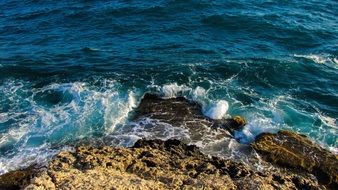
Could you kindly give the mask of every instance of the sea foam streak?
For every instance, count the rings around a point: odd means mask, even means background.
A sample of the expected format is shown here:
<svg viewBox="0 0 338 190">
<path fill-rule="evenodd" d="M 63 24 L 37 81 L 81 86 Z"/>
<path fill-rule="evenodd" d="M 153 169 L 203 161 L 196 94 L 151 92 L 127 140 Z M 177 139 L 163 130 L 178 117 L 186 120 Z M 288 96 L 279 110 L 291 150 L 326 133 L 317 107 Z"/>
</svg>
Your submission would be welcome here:
<svg viewBox="0 0 338 190">
<path fill-rule="evenodd" d="M 337 58 L 334 58 L 333 56 L 326 54 L 312 54 L 304 55 L 298 54 L 294 54 L 294 58 L 295 57 L 303 58 L 311 60 L 316 63 L 320 64 L 329 63 L 337 63 Z"/>
</svg>

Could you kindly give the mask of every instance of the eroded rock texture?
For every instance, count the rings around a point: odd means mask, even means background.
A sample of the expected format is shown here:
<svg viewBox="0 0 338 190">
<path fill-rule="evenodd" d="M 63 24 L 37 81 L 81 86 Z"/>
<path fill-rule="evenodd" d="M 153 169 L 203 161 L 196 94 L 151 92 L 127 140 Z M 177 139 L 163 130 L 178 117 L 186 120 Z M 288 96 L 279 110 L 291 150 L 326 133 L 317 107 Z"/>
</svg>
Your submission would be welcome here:
<svg viewBox="0 0 338 190">
<path fill-rule="evenodd" d="M 30 167 L 23 170 L 20 170 L 14 171 L 4 174 L 0 176 L 0 189 L 20 189 L 20 187 L 27 185 L 30 183 L 30 179 L 32 179 L 35 175 L 37 172 L 39 170 L 33 167 Z"/>
<path fill-rule="evenodd" d="M 315 175 L 320 182 L 329 186 L 333 188 L 338 188 L 338 161 L 337 156 L 326 150 L 317 145 L 311 141 L 305 136 L 301 135 L 288 131 L 280 131 L 276 134 L 267 133 L 259 135 L 256 140 L 251 146 L 264 157 L 268 161 L 276 164 L 283 167 L 298 169 L 309 172 Z"/>
<path fill-rule="evenodd" d="M 271 172 L 264 173 L 256 172 L 243 164 L 221 159 L 216 157 L 209 157 L 201 153 L 199 149 L 195 146 L 189 146 L 177 140 L 159 141 L 161 140 L 139 140 L 133 148 L 114 148 L 105 146 L 97 148 L 81 146 L 77 148 L 75 152 L 62 152 L 55 156 L 46 170 L 39 173 L 25 189 L 143 189 L 250 189 L 300 189 L 304 188 L 309 189 L 325 189 L 325 187 L 319 185 L 312 179 L 310 175 L 293 173 L 282 171 L 277 173 Z"/>
<path fill-rule="evenodd" d="M 177 127 L 185 127 L 192 130 L 200 130 L 214 128 L 222 128 L 227 130 L 233 133 L 233 131 L 245 125 L 245 120 L 238 116 L 229 119 L 215 120 L 209 118 L 203 115 L 201 105 L 194 101 L 190 101 L 183 97 L 165 99 L 153 94 L 146 93 L 142 99 L 140 104 L 136 110 L 136 113 L 134 119 L 136 120 L 141 118 L 146 117 L 159 120 L 170 124 Z"/>
</svg>

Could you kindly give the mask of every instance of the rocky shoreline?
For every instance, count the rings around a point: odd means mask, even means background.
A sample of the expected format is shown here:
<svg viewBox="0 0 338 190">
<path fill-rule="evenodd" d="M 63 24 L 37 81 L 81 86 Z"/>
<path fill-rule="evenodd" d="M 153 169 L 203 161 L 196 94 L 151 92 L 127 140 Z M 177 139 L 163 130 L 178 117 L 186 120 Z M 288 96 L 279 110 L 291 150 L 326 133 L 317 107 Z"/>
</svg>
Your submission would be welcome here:
<svg viewBox="0 0 338 190">
<path fill-rule="evenodd" d="M 277 172 L 272 171 L 263 173 L 252 170 L 244 164 L 225 159 L 204 155 L 195 145 L 187 145 L 177 140 L 169 140 L 165 141 L 157 140 L 139 140 L 132 148 L 115 148 L 106 146 L 94 148 L 96 147 L 81 146 L 76 148 L 75 152 L 64 151 L 56 155 L 47 168 L 36 168 L 32 167 L 24 170 L 10 172 L 0 177 L 0 184 L 2 188 L 13 189 L 18 189 L 22 188 L 31 189 L 326 189 L 325 185 L 318 183 L 311 174 L 302 171 L 280 170 Z"/>
<path fill-rule="evenodd" d="M 46 167 L 36 165 L 22 170 L 12 171 L 0 176 L 0 189 L 251 189 L 335 189 L 338 185 L 338 157 L 332 153 L 310 141 L 306 136 L 287 131 L 280 131 L 276 134 L 264 133 L 258 136 L 250 146 L 265 161 L 272 164 L 271 168 L 261 171 L 255 169 L 240 161 L 203 154 L 199 148 L 194 145 L 188 145 L 179 140 L 171 139 L 165 141 L 144 139 L 138 140 L 133 147 L 125 148 L 119 148 L 108 146 L 77 146 L 74 151 L 64 151 L 55 156 Z M 174 126 L 183 126 L 198 133 L 192 138 L 202 138 L 204 133 L 208 133 L 206 127 L 215 130 L 226 130 L 231 134 L 245 124 L 245 120 L 240 117 L 222 120 L 213 120 L 202 115 L 200 104 L 180 98 L 163 99 L 155 95 L 146 94 L 134 114 L 134 120 L 146 117 L 164 121 Z"/>
</svg>

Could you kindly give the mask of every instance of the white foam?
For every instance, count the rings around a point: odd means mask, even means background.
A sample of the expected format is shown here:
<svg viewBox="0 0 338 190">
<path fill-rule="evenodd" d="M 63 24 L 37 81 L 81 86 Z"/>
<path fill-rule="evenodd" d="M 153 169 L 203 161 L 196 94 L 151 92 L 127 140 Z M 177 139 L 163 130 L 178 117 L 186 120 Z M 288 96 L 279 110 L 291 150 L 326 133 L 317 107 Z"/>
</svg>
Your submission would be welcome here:
<svg viewBox="0 0 338 190">
<path fill-rule="evenodd" d="M 136 100 L 135 95 L 131 90 L 128 94 L 128 96 L 127 101 L 118 101 L 118 103 L 114 106 L 111 105 L 107 99 L 104 100 L 105 112 L 104 119 L 105 123 L 104 124 L 106 129 L 108 133 L 112 133 L 117 125 L 125 122 L 127 118 L 129 113 L 132 109 L 136 107 Z"/>
<path fill-rule="evenodd" d="M 278 131 L 279 130 L 277 126 L 276 128 L 271 120 L 272 119 L 262 117 L 260 118 L 250 118 L 250 122 L 241 130 L 235 132 L 235 138 L 239 140 L 240 140 L 241 143 L 247 144 L 252 142 L 255 140 L 256 136 L 264 132 L 269 132 L 274 133 Z"/>
<path fill-rule="evenodd" d="M 221 100 L 214 102 L 211 101 L 208 96 L 208 90 L 206 90 L 202 87 L 198 86 L 194 88 L 191 87 L 184 84 L 183 85 L 179 85 L 176 83 L 172 83 L 161 86 L 156 85 L 152 83 L 152 84 L 147 87 L 154 88 L 164 95 L 164 98 L 174 98 L 179 96 L 183 96 L 189 99 L 196 101 L 202 105 L 202 107 L 204 115 L 213 119 L 219 119 L 223 118 L 227 116 L 227 112 L 229 108 L 229 103 L 225 100 Z M 233 78 L 237 76 L 237 74 L 229 79 L 226 80 L 225 83 L 228 83 L 233 80 Z M 208 82 L 212 83 L 211 81 Z M 224 85 L 224 83 L 221 84 Z"/>
<path fill-rule="evenodd" d="M 3 123 L 13 119 L 14 122 L 8 126 L 8 130 L 0 135 L 0 147 L 9 146 L 14 146 L 16 150 L 15 155 L 0 155 L 0 172 L 8 171 L 15 167 L 20 168 L 25 162 L 29 163 L 26 158 L 30 158 L 33 162 L 39 160 L 44 150 L 47 150 L 49 145 L 43 143 L 46 141 L 52 143 L 66 142 L 68 138 L 74 140 L 92 136 L 95 133 L 100 132 L 108 134 L 114 131 L 116 126 L 126 121 L 129 113 L 137 104 L 137 99 L 135 93 L 127 90 L 127 92 L 119 89 L 119 83 L 112 80 L 103 81 L 101 86 L 97 87 L 84 82 L 62 83 L 55 83 L 39 88 L 31 87 L 31 83 L 27 81 L 13 80 L 7 80 L 0 87 L 1 92 L 5 95 L 4 100 L 10 103 L 10 109 L 5 113 L 0 113 L 0 122 Z M 41 94 L 53 92 L 61 92 L 62 99 L 66 97 L 67 101 L 54 104 L 50 106 L 46 106 L 37 99 Z M 54 150 L 46 155 L 58 153 Z M 35 154 L 34 151 L 40 149 L 40 153 Z M 32 151 L 32 147 L 37 148 Z M 37 136 L 37 140 L 33 139 Z"/>
<path fill-rule="evenodd" d="M 194 89 L 193 94 L 193 98 L 196 99 L 205 98 L 206 96 L 206 90 L 202 87 L 198 86 Z"/>
<path fill-rule="evenodd" d="M 338 63 L 338 59 L 336 58 L 334 58 L 333 60 L 337 65 Z"/>
<path fill-rule="evenodd" d="M 167 123 L 162 122 L 155 119 L 145 118 L 137 122 L 133 122 L 126 124 L 122 127 L 110 135 L 114 140 L 115 145 L 121 146 L 125 146 L 132 145 L 139 139 L 145 138 L 146 139 L 156 139 L 167 140 L 173 138 L 175 139 L 186 140 L 190 138 L 188 129 L 181 127 L 175 127 Z"/>
<path fill-rule="evenodd" d="M 179 85 L 176 83 L 172 83 L 166 84 L 162 86 L 157 85 L 152 83 L 152 84 L 147 87 L 150 88 L 155 88 L 157 92 L 164 95 L 164 98 L 174 98 L 179 96 L 183 96 L 189 99 L 191 99 L 197 101 L 203 105 L 204 105 L 205 101 L 207 98 L 207 90 L 206 90 L 202 87 L 198 86 L 194 88 L 184 84 L 180 85 Z"/>
<path fill-rule="evenodd" d="M 332 146 L 330 146 L 328 147 L 329 151 L 330 151 L 336 155 L 338 155 L 338 148 L 337 147 L 332 147 Z M 335 142 L 338 143 L 338 142 Z M 338 141 L 338 140 L 337 140 Z"/>
<path fill-rule="evenodd" d="M 10 118 L 8 114 L 9 113 L 0 113 L 0 123 L 4 123 L 8 121 Z"/>
<path fill-rule="evenodd" d="M 172 84 L 167 84 L 162 86 L 161 90 L 165 97 L 168 98 L 172 98 L 176 97 L 181 94 L 187 92 L 191 91 L 192 89 L 189 87 L 185 85 L 179 85 L 176 83 L 170 83 Z"/>
<path fill-rule="evenodd" d="M 56 153 L 58 151 L 49 151 L 47 144 L 29 145 L 27 141 L 29 136 L 36 134 L 42 134 L 43 138 L 56 142 L 65 138 L 79 138 L 91 136 L 94 131 L 99 131 L 113 136 L 118 145 L 130 146 L 137 140 L 141 138 L 153 138 L 165 140 L 175 138 L 200 146 L 204 151 L 211 154 L 215 153 L 228 156 L 230 150 L 235 152 L 244 147 L 233 140 L 227 138 L 215 139 L 218 135 L 211 132 L 204 133 L 197 139 L 192 139 L 191 132 L 183 127 L 174 127 L 168 124 L 154 120 L 144 120 L 128 129 L 124 124 L 127 120 L 130 111 L 136 107 L 138 98 L 143 94 L 136 94 L 137 90 L 121 90 L 119 83 L 113 80 L 104 80 L 100 86 L 92 86 L 87 82 L 57 83 L 33 90 L 32 95 L 21 97 L 20 93 L 26 89 L 33 89 L 28 82 L 21 81 L 12 82 L 6 85 L 1 85 L 1 90 L 7 95 L 5 99 L 12 101 L 16 106 L 8 112 L 0 114 L 0 123 L 11 119 L 15 120 L 16 127 L 11 128 L 8 132 L 0 136 L 0 147 L 11 142 L 22 152 L 13 157 L 7 157 L 0 155 L 0 170 L 7 171 L 25 164 L 29 158 L 36 162 Z M 232 106 L 247 119 L 248 123 L 246 127 L 235 133 L 235 137 L 243 143 L 249 143 L 259 134 L 263 132 L 274 132 L 280 129 L 284 120 L 283 109 L 279 107 L 280 101 L 289 104 L 287 97 L 279 96 L 270 100 L 261 98 L 253 89 L 244 90 L 239 88 L 236 82 L 237 74 L 226 80 L 209 81 L 210 86 L 207 90 L 194 83 L 185 84 L 169 83 L 163 86 L 152 84 L 147 88 L 155 88 L 156 92 L 161 93 L 167 98 L 182 96 L 197 101 L 203 106 L 204 114 L 212 119 L 220 119 L 228 116 L 229 103 L 225 100 L 218 100 L 212 96 L 214 92 L 226 94 L 224 99 L 229 100 Z M 35 94 L 50 90 L 61 92 L 66 96 L 71 96 L 71 101 L 54 105 L 50 107 L 43 106 L 33 100 Z M 255 97 L 258 101 L 249 105 L 245 104 L 235 104 L 231 96 L 233 87 L 251 97 Z M 328 124 L 334 127 L 332 118 L 321 118 Z M 27 146 L 37 146 L 37 155 Z M 23 101 L 28 102 L 27 106 L 19 108 Z M 57 137 L 60 130 L 64 137 Z M 332 151 L 337 151 L 335 147 L 330 147 Z M 40 157 L 44 151 L 49 152 Z M 68 132 L 63 134 L 62 130 Z"/>
<path fill-rule="evenodd" d="M 28 126 L 27 125 L 23 125 L 20 123 L 18 128 L 10 128 L 7 132 L 0 135 L 0 147 L 4 146 L 11 143 L 19 141 L 22 138 L 27 134 L 27 130 Z"/>
<path fill-rule="evenodd" d="M 0 157 L 0 175 L 9 171 L 10 171 L 30 166 L 37 163 L 42 166 L 47 164 L 48 160 L 53 156 L 59 152 L 63 150 L 72 151 L 72 148 L 66 146 L 61 149 L 51 149 L 50 150 L 49 145 L 45 144 L 45 145 L 38 147 L 34 147 L 30 148 L 20 149 L 17 154 L 10 158 L 2 157 Z"/>
<path fill-rule="evenodd" d="M 332 62 L 333 60 L 332 61 L 328 55 L 320 54 L 312 54 L 306 55 L 294 54 L 294 57 L 299 57 L 309 59 L 316 63 L 321 64 L 323 64 L 327 62 Z"/>
<path fill-rule="evenodd" d="M 249 105 L 240 105 L 240 110 L 243 114 L 242 116 L 246 119 L 247 123 L 242 129 L 235 132 L 235 138 L 239 140 L 242 143 L 248 144 L 254 141 L 257 135 L 265 132 L 269 132 L 274 133 L 283 128 L 288 127 L 284 123 L 284 118 L 285 114 L 281 108 L 280 110 L 280 105 L 284 105 L 286 103 L 291 102 L 292 97 L 288 95 L 280 95 L 270 99 L 265 99 L 261 98 L 260 101 L 253 103 Z M 241 90 L 249 96 L 257 96 L 258 99 L 260 97 L 255 93 L 252 94 L 251 90 Z"/>
<path fill-rule="evenodd" d="M 183 126 L 179 127 L 175 127 L 167 123 L 154 119 L 144 118 L 135 123 L 134 122 L 126 124 L 122 127 L 114 131 L 111 135 L 107 136 L 106 142 L 110 143 L 115 146 L 131 146 L 139 139 L 159 139 L 164 140 L 173 139 L 177 139 L 188 144 L 193 144 L 197 146 L 206 154 L 224 157 L 236 157 L 236 160 L 247 160 L 248 154 L 247 145 L 241 144 L 234 140 L 227 131 L 222 129 L 218 130 L 214 130 L 207 126 L 200 131 L 195 131 L 187 128 Z M 240 155 L 237 157 L 233 154 Z"/>
<path fill-rule="evenodd" d="M 210 109 L 205 112 L 205 115 L 209 117 L 209 118 L 216 119 L 221 119 L 225 117 L 229 108 L 229 106 L 228 102 L 224 100 L 219 100 L 221 101 L 218 101 L 214 104 L 212 105 Z"/>
<path fill-rule="evenodd" d="M 62 113 L 64 116 L 64 118 L 68 118 L 66 122 L 69 123 L 73 120 L 72 116 L 77 115 L 79 116 L 78 120 L 74 121 L 79 125 L 79 129 L 86 130 L 86 128 L 90 128 L 91 123 L 88 120 L 97 114 L 102 115 L 104 122 L 104 127 L 107 133 L 111 133 L 115 129 L 116 125 L 123 123 L 127 118 L 130 111 L 136 106 L 135 94 L 130 90 L 127 95 L 123 95 L 122 93 L 118 91 L 116 81 L 105 80 L 103 83 L 103 87 L 104 91 L 92 88 L 85 83 L 77 82 L 73 83 L 59 84 L 55 84 L 45 87 L 47 89 L 56 89 L 60 90 L 64 93 L 69 93 L 72 97 L 71 103 L 66 106 L 57 107 L 59 108 L 53 114 L 53 115 L 57 114 L 58 115 Z M 57 121 L 61 119 L 60 117 L 52 119 L 53 116 L 49 116 L 45 113 L 46 121 Z"/>
<path fill-rule="evenodd" d="M 338 128 L 338 120 L 327 116 L 322 115 L 318 115 L 318 116 L 322 122 L 328 126 L 333 128 L 337 130 Z"/>
</svg>

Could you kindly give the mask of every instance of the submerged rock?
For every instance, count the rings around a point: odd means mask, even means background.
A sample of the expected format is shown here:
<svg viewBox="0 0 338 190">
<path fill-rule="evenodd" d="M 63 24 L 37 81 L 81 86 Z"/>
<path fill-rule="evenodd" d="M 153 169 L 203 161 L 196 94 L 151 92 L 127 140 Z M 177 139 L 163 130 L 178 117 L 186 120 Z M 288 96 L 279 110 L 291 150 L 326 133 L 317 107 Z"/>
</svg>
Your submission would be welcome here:
<svg viewBox="0 0 338 190">
<path fill-rule="evenodd" d="M 253 170 L 243 164 L 215 157 L 210 157 L 201 153 L 199 149 L 193 145 L 187 145 L 177 140 L 169 140 L 165 141 L 157 140 L 140 140 L 131 148 L 114 148 L 106 146 L 95 148 L 94 147 L 82 146 L 76 148 L 75 152 L 61 152 L 53 158 L 46 170 L 35 175 L 38 176 L 30 180 L 30 184 L 22 184 L 21 188 L 32 189 L 246 189 L 250 190 L 255 189 L 302 189 L 301 186 L 310 189 L 325 189 L 325 187 L 318 185 L 308 174 L 292 173 L 286 171 L 261 173 Z M 3 177 L 4 176 L 0 176 L 0 181 Z"/>
<path fill-rule="evenodd" d="M 309 140 L 306 136 L 297 134 L 293 132 L 287 131 L 279 131 L 277 134 L 265 133 L 258 136 L 252 146 L 255 150 L 259 153 L 268 161 L 276 164 L 279 166 L 296 169 L 298 169 L 309 172 L 315 175 L 319 181 L 319 182 L 327 185 L 331 187 L 338 187 L 338 161 L 337 156 L 326 150 L 317 145 Z"/>
</svg>

